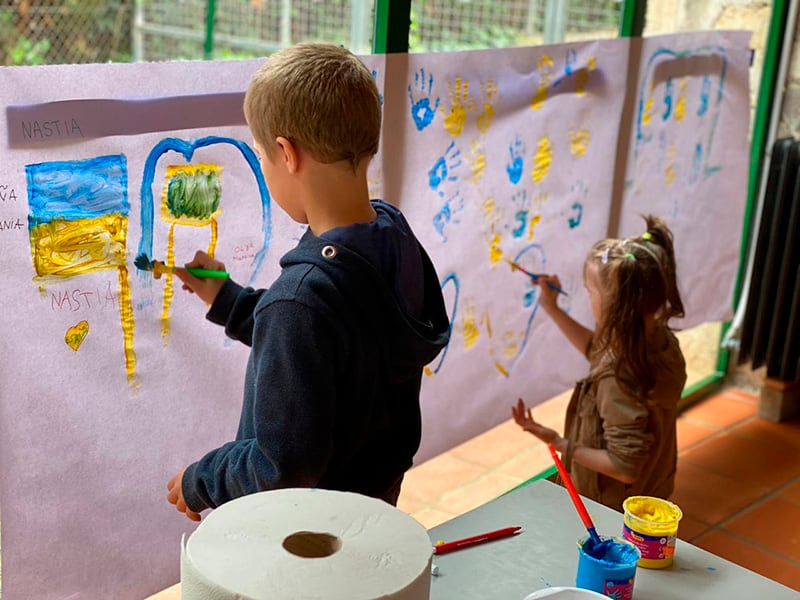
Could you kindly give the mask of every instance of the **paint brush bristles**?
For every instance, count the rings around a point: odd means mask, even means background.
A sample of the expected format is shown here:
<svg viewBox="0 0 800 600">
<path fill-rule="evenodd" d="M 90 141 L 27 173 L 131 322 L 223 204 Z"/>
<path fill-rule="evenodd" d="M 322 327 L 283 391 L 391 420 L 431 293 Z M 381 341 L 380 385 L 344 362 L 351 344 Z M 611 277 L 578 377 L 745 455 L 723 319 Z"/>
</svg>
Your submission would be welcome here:
<svg viewBox="0 0 800 600">
<path fill-rule="evenodd" d="M 175 270 L 175 266 L 167 266 L 163 261 L 152 260 L 145 254 L 139 254 L 134 261 L 134 265 L 140 270 L 153 272 L 153 277 L 159 280 L 162 274 L 172 274 Z M 186 271 L 198 278 L 228 278 L 230 274 L 226 271 L 191 267 L 187 267 Z"/>
</svg>

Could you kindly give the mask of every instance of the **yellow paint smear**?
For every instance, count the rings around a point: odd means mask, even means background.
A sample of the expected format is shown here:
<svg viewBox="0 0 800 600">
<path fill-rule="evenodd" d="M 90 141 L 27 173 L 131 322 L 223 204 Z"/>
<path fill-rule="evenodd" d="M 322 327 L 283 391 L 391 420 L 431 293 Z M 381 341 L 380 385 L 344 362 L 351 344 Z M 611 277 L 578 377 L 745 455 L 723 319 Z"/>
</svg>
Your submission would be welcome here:
<svg viewBox="0 0 800 600">
<path fill-rule="evenodd" d="M 591 138 L 590 132 L 585 127 L 581 127 L 576 130 L 569 130 L 570 146 L 570 151 L 573 156 L 580 157 L 584 155 L 586 151 Z"/>
<path fill-rule="evenodd" d="M 477 140 L 472 142 L 471 147 L 471 155 L 472 183 L 478 185 L 483 176 L 486 166 L 486 156 L 483 150 L 483 145 Z"/>
<path fill-rule="evenodd" d="M 528 241 L 532 241 L 534 237 L 534 231 L 535 227 L 541 220 L 541 215 L 537 213 L 529 220 L 528 229 Z"/>
<path fill-rule="evenodd" d="M 664 176 L 666 185 L 671 186 L 674 181 L 676 177 L 675 162 L 676 150 L 676 146 L 674 143 L 669 146 L 667 153 L 667 163 Z"/>
<path fill-rule="evenodd" d="M 501 237 L 499 233 L 493 233 L 490 239 L 489 249 L 490 255 L 490 260 L 491 264 L 496 264 L 503 260 L 503 253 L 501 247 L 500 249 Z"/>
<path fill-rule="evenodd" d="M 679 85 L 679 92 L 675 108 L 675 120 L 680 123 L 685 118 L 686 112 L 686 105 L 687 83 L 685 79 L 681 79 Z"/>
<path fill-rule="evenodd" d="M 653 106 L 654 102 L 652 97 L 648 97 L 645 102 L 642 117 L 642 124 L 646 126 L 651 122 L 653 110 Z"/>
<path fill-rule="evenodd" d="M 539 139 L 536 153 L 534 157 L 533 164 L 532 178 L 534 182 L 538 184 L 545 178 L 549 171 L 552 161 L 552 147 L 549 138 L 545 136 Z"/>
<path fill-rule="evenodd" d="M 117 267 L 125 264 L 127 217 L 120 214 L 111 214 L 91 219 L 55 220 L 35 226 L 30 233 L 31 247 L 34 269 L 38 276 L 70 277 Z"/>
</svg>

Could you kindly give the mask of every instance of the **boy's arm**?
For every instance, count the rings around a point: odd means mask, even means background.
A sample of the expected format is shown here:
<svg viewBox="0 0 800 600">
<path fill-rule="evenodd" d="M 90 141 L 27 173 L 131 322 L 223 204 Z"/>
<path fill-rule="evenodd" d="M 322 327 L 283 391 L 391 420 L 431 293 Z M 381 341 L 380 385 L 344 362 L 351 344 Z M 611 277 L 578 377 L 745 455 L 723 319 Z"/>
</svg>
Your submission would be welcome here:
<svg viewBox="0 0 800 600">
<path fill-rule="evenodd" d="M 228 278 L 220 290 L 206 315 L 208 320 L 225 328 L 226 336 L 252 347 L 254 320 L 254 313 L 258 302 L 264 291 L 241 286 Z"/>
<path fill-rule="evenodd" d="M 333 432 L 336 419 L 335 375 L 338 361 L 344 360 L 345 348 L 333 324 L 316 311 L 294 301 L 277 301 L 258 311 L 255 321 L 253 354 L 254 378 L 250 390 L 245 390 L 242 439 L 223 445 L 187 468 L 182 479 L 182 489 L 187 506 L 196 513 L 243 495 L 278 488 L 316 486 L 327 468 L 333 448 Z"/>
</svg>

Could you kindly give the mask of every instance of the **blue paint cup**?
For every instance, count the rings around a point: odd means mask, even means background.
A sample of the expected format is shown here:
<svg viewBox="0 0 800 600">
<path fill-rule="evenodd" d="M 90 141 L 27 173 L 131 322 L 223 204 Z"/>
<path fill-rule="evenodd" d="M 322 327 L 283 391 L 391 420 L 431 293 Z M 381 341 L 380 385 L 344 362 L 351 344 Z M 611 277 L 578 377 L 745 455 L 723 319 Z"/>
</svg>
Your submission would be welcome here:
<svg viewBox="0 0 800 600">
<path fill-rule="evenodd" d="M 637 563 L 641 556 L 640 550 L 628 541 L 617 538 L 601 537 L 602 543 L 596 548 L 588 535 L 578 542 L 579 557 L 576 581 L 577 587 L 594 591 L 619 600 L 629 600 L 633 598 L 633 592 Z"/>
</svg>

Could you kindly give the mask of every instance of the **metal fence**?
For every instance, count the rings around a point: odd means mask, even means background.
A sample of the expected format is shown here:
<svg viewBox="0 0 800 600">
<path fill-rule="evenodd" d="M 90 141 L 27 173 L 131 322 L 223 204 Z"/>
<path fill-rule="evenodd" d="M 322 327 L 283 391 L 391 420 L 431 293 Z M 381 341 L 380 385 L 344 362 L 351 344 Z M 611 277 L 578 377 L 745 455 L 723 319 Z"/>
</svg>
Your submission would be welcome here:
<svg viewBox="0 0 800 600">
<path fill-rule="evenodd" d="M 131 31 L 133 8 L 133 0 L 0 0 L 0 65 L 24 65 L 99 62 L 126 62 L 131 60 Z"/>
<path fill-rule="evenodd" d="M 0 0 L 0 64 L 38 64 L 215 58 L 259 57 L 300 41 L 323 40 L 342 44 L 360 54 L 371 51 L 374 0 L 173 0 Z M 414 0 L 411 5 L 410 44 L 411 52 L 440 51 L 541 44 L 576 39 L 616 36 L 622 0 Z M 214 8 L 212 26 L 213 49 L 208 47 L 208 9 L 211 4 Z"/>
</svg>

